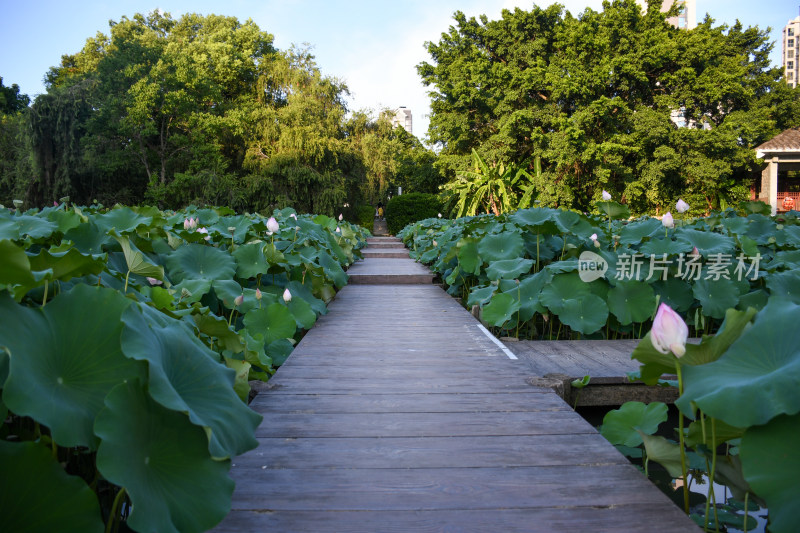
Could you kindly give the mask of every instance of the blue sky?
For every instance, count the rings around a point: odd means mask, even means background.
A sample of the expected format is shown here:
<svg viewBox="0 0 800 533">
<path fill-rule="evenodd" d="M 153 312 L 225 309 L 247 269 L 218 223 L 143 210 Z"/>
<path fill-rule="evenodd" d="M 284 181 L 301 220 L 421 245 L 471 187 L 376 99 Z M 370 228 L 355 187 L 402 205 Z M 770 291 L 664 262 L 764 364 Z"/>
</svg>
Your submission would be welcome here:
<svg viewBox="0 0 800 533">
<path fill-rule="evenodd" d="M 258 0 L 228 0 L 221 2 L 202 0 L 131 0 L 66 2 L 62 0 L 0 0 L 0 75 L 5 85 L 18 84 L 23 92 L 32 96 L 45 91 L 41 79 L 50 67 L 59 63 L 61 55 L 79 51 L 87 38 L 99 32 L 108 33 L 108 21 L 159 8 L 177 17 L 186 12 L 213 13 L 234 16 L 243 21 L 250 18 L 263 30 L 273 34 L 277 48 L 286 49 L 293 44 L 310 43 L 323 74 L 345 80 L 351 92 L 350 109 L 378 109 L 405 106 L 412 110 L 415 134 L 422 139 L 427 129 L 428 97 L 414 66 L 430 59 L 424 48 L 424 41 L 437 41 L 453 22 L 452 15 L 458 9 L 470 16 L 485 14 L 491 19 L 498 19 L 503 8 L 531 8 L 534 2 L 513 0 Z M 732 24 L 737 18 L 746 25 L 772 28 L 772 38 L 777 44 L 771 56 L 775 65 L 780 63 L 780 32 L 787 21 L 798 16 L 800 0 L 697 0 L 698 20 L 709 13 L 718 24 Z M 575 15 L 587 8 L 602 9 L 602 0 L 561 0 L 561 4 Z M 554 2 L 541 0 L 538 4 L 543 7 Z"/>
</svg>

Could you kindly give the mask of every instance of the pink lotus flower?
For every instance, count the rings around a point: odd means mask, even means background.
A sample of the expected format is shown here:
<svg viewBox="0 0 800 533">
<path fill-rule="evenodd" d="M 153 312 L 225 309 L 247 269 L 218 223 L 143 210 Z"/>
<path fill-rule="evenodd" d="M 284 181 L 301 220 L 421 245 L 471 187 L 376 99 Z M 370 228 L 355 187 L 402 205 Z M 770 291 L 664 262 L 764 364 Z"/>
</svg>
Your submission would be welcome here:
<svg viewBox="0 0 800 533">
<path fill-rule="evenodd" d="M 147 280 L 151 286 L 158 285 L 162 285 L 163 283 L 162 281 L 151 277 L 146 277 Z"/>
<path fill-rule="evenodd" d="M 257 300 L 261 300 L 262 298 L 262 293 L 258 287 L 255 291 L 255 297 Z"/>
<path fill-rule="evenodd" d="M 666 228 L 670 228 L 674 227 L 674 219 L 670 212 L 666 212 L 662 218 L 662 225 Z"/>
<path fill-rule="evenodd" d="M 686 344 L 688 336 L 688 327 L 681 317 L 672 309 L 668 305 L 661 303 L 653 323 L 650 333 L 651 342 L 656 350 L 664 354 L 671 352 L 678 358 L 682 357 L 686 351 Z"/>
<path fill-rule="evenodd" d="M 267 235 L 271 235 L 278 232 L 279 230 L 279 225 L 277 221 L 274 217 L 270 217 L 267 222 Z"/>
<path fill-rule="evenodd" d="M 292 298 L 292 295 L 288 288 L 286 288 L 282 296 L 285 302 L 290 302 Z"/>
<path fill-rule="evenodd" d="M 686 202 L 681 199 L 680 198 L 676 204 L 676 209 L 680 214 L 684 213 L 690 209 L 690 207 Z"/>
<path fill-rule="evenodd" d="M 590 239 L 594 242 L 596 242 L 598 238 L 597 234 L 595 233 L 593 233 L 590 237 Z"/>
<path fill-rule="evenodd" d="M 609 193 L 605 190 L 603 190 L 602 193 L 602 199 L 605 201 L 610 201 L 612 198 L 611 194 Z"/>
<path fill-rule="evenodd" d="M 289 216 L 294 219 L 297 220 L 297 217 L 295 213 L 291 213 Z"/>
</svg>

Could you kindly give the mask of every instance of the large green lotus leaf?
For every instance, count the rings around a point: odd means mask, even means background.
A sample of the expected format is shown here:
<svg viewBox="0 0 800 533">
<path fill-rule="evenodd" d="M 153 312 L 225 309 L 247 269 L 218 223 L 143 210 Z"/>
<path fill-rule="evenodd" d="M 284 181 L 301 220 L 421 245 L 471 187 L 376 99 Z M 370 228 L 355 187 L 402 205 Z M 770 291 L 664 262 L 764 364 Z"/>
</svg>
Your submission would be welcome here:
<svg viewBox="0 0 800 533">
<path fill-rule="evenodd" d="M 467 241 L 464 245 L 459 248 L 457 254 L 459 265 L 462 271 L 477 275 L 479 274 L 482 261 L 478 253 L 478 244 L 474 241 Z"/>
<path fill-rule="evenodd" d="M 668 419 L 668 410 L 667 405 L 661 402 L 654 402 L 647 404 L 635 401 L 625 402 L 619 409 L 609 411 L 604 417 L 600 432 L 611 444 L 633 447 L 643 444 L 640 431 L 646 435 L 653 435 L 657 430 L 659 425 Z"/>
<path fill-rule="evenodd" d="M 800 502 L 800 455 L 797 444 L 800 439 L 800 414 L 791 416 L 782 415 L 775 418 L 765 425 L 761 425 L 749 428 L 742 439 L 740 453 L 745 478 L 755 492 L 766 501 L 769 511 L 769 531 L 773 533 L 789 533 L 797 531 L 798 502 Z"/>
<path fill-rule="evenodd" d="M 590 284 L 582 281 L 577 272 L 571 272 L 554 275 L 549 283 L 542 289 L 539 297 L 541 302 L 547 307 L 557 314 L 559 314 L 566 300 L 582 298 L 591 294 Z"/>
<path fill-rule="evenodd" d="M 264 244 L 259 242 L 244 245 L 237 248 L 232 254 L 236 260 L 237 265 L 236 270 L 237 276 L 243 279 L 255 278 L 260 274 L 266 274 L 270 268 L 263 251 Z"/>
<path fill-rule="evenodd" d="M 99 227 L 91 220 L 77 227 L 70 230 L 65 234 L 64 238 L 73 242 L 75 247 L 82 252 L 88 254 L 99 254 L 103 252 L 104 245 L 112 242 L 112 237 L 108 234 L 106 230 Z"/>
<path fill-rule="evenodd" d="M 784 237 L 785 242 L 795 247 L 800 248 L 800 225 L 793 226 L 786 226 L 782 232 Z"/>
<path fill-rule="evenodd" d="M 710 450 L 730 440 L 737 439 L 743 436 L 745 429 L 733 427 L 721 420 L 706 418 L 704 422 L 697 420 L 693 421 L 689 426 L 685 442 L 688 447 L 695 448 L 702 443 Z M 712 433 L 712 419 L 713 421 L 714 430 Z M 702 427 L 705 426 L 705 431 Z"/>
<path fill-rule="evenodd" d="M 550 245 L 554 242 L 550 239 L 558 239 L 558 237 L 550 235 L 546 235 L 538 233 L 527 232 L 523 234 L 524 249 L 528 256 L 534 259 L 538 258 L 540 264 L 546 261 L 553 259 L 556 255 L 561 253 L 562 249 L 561 247 L 556 248 Z"/>
<path fill-rule="evenodd" d="M 66 533 L 103 532 L 104 528 L 96 496 L 81 478 L 67 474 L 59 463 L 53 458 L 51 450 L 40 444 L 29 442 L 14 443 L 0 440 L 0 514 L 3 532 L 62 532 Z"/>
<path fill-rule="evenodd" d="M 65 251 L 42 250 L 36 255 L 29 255 L 31 270 L 40 271 L 52 269 L 52 278 L 63 281 L 91 274 L 97 275 L 103 271 L 106 265 L 106 255 L 85 255 L 75 248 L 70 248 Z"/>
<path fill-rule="evenodd" d="M 191 423 L 185 414 L 168 409 L 153 400 L 138 380 L 132 380 L 117 386 L 107 397 L 104 408 L 98 415 L 95 430 L 101 439 L 96 459 L 97 466 L 104 478 L 126 489 L 133 506 L 127 524 L 136 531 L 157 531 L 161 533 L 184 533 L 205 531 L 215 526 L 229 511 L 234 484 L 227 474 L 231 461 L 216 461 L 209 456 L 207 438 L 203 429 Z"/>
<path fill-rule="evenodd" d="M 224 458 L 240 454 L 258 445 L 252 434 L 262 418 L 241 402 L 233 390 L 235 373 L 217 361 L 218 355 L 206 347 L 185 323 L 170 318 L 146 306 L 133 305 L 123 314 L 122 319 L 125 325 L 121 338 L 122 351 L 131 359 L 147 361 L 149 370 L 149 394 L 160 404 L 170 409 L 188 414 L 191 421 L 198 426 L 210 429 L 208 448 L 214 457 Z"/>
<path fill-rule="evenodd" d="M 247 313 L 243 320 L 245 325 L 252 334 L 263 334 L 267 345 L 279 339 L 293 338 L 297 327 L 295 319 L 287 307 L 279 303 L 275 303 L 260 309 L 255 309 Z"/>
<path fill-rule="evenodd" d="M 508 279 L 513 279 L 518 278 L 522 275 L 530 272 L 533 265 L 533 260 L 529 259 L 521 259 L 510 259 L 490 262 L 486 269 L 486 274 L 489 280 Z"/>
<path fill-rule="evenodd" d="M 149 226 L 152 222 L 152 217 L 141 215 L 135 212 L 128 207 L 121 207 L 110 211 L 107 213 L 100 215 L 94 217 L 95 224 L 105 232 L 109 232 L 111 229 L 115 229 L 118 234 L 129 233 L 134 231 L 141 226 Z"/>
<path fill-rule="evenodd" d="M 65 233 L 70 230 L 79 226 L 82 221 L 81 215 L 77 212 L 73 210 L 67 211 L 60 209 L 54 209 L 47 212 L 46 215 L 47 219 L 57 224 L 57 231 L 61 233 Z"/>
<path fill-rule="evenodd" d="M 747 218 L 739 217 L 734 218 L 721 219 L 720 223 L 723 226 L 731 233 L 737 235 L 742 235 L 747 232 L 749 221 Z"/>
<path fill-rule="evenodd" d="M 216 339 L 216 345 L 233 353 L 240 353 L 245 350 L 245 344 L 242 338 L 225 319 L 210 313 L 205 314 L 195 314 L 191 315 L 194 322 L 198 330 L 203 334 Z"/>
<path fill-rule="evenodd" d="M 514 314 L 520 309 L 520 302 L 515 296 L 508 293 L 495 293 L 492 297 L 490 302 L 482 308 L 481 315 L 482 320 L 488 324 L 494 326 L 502 326 L 511 319 Z"/>
<path fill-rule="evenodd" d="M 164 281 L 164 267 L 155 264 L 147 258 L 143 252 L 136 248 L 127 236 L 119 236 L 113 231 L 112 236 L 121 246 L 125 259 L 128 271 L 139 276 L 150 277 Z"/>
<path fill-rule="evenodd" d="M 656 435 L 647 435 L 640 431 L 640 435 L 642 439 L 646 452 L 648 460 L 652 460 L 663 466 L 672 477 L 679 478 L 683 475 L 681 461 L 680 445 L 674 442 L 671 442 L 662 436 Z"/>
<path fill-rule="evenodd" d="M 652 343 L 650 332 L 648 332 L 639 342 L 632 353 L 631 358 L 637 360 L 641 363 L 640 370 L 640 377 L 641 381 L 648 385 L 655 385 L 663 374 L 674 374 L 676 371 L 675 361 L 675 356 L 670 353 L 663 354 L 656 350 Z"/>
<path fill-rule="evenodd" d="M 756 200 L 749 200 L 747 201 L 743 201 L 739 203 L 739 207 L 747 214 L 759 214 L 769 216 L 771 213 L 771 206 L 764 202 Z"/>
<path fill-rule="evenodd" d="M 720 419 L 735 427 L 745 427 L 764 424 L 779 414 L 793 415 L 800 412 L 800 396 L 797 392 L 797 385 L 800 381 L 800 346 L 790 333 L 795 331 L 800 315 L 800 305 L 784 300 L 771 300 L 763 310 L 757 314 L 753 325 L 745 330 L 718 360 L 704 365 L 684 367 L 684 393 L 676 403 L 683 412 L 689 412 L 691 401 L 710 416 Z"/>
<path fill-rule="evenodd" d="M 37 239 L 49 237 L 54 232 L 58 229 L 57 224 L 46 219 L 30 215 L 22 215 L 15 218 L 18 228 L 20 236 L 26 235 L 33 239 Z"/>
<path fill-rule="evenodd" d="M 0 240 L 18 240 L 20 234 L 19 229 L 19 225 L 15 221 L 17 217 L 0 217 Z"/>
<path fill-rule="evenodd" d="M 736 283 L 732 280 L 722 278 L 718 280 L 708 279 L 702 279 L 695 281 L 693 288 L 693 296 L 702 304 L 703 314 L 715 318 L 723 318 L 727 309 L 736 307 L 739 301 L 740 295 L 739 290 Z"/>
<path fill-rule="evenodd" d="M 243 304 L 237 307 L 235 303 L 236 298 L 244 295 L 244 290 L 241 285 L 236 281 L 231 279 L 213 280 L 212 287 L 218 300 L 220 300 L 225 308 L 230 309 L 236 308 L 242 314 L 253 308 L 257 307 L 257 302 L 254 297 L 254 293 L 251 297 L 244 296 Z"/>
<path fill-rule="evenodd" d="M 581 240 L 590 238 L 588 237 L 597 231 L 583 216 L 576 212 L 561 209 L 557 212 L 553 218 L 560 232 L 568 235 L 571 234 L 576 236 Z"/>
<path fill-rule="evenodd" d="M 346 285 L 348 280 L 348 276 L 344 271 L 339 263 L 327 253 L 321 251 L 318 258 L 320 264 L 323 268 L 326 276 L 335 284 L 338 289 Z"/>
<path fill-rule="evenodd" d="M 92 429 L 97 412 L 103 407 L 103 399 L 116 384 L 133 377 L 145 375 L 146 366 L 126 358 L 120 349 L 121 315 L 131 302 L 117 291 L 77 284 L 71 291 L 60 294 L 41 309 L 33 309 L 17 305 L 7 298 L 0 298 L 0 345 L 6 346 L 10 354 L 10 369 L 3 393 L 3 401 L 18 415 L 28 416 L 49 427 L 56 442 L 62 446 L 85 446 L 94 450 L 97 441 Z"/>
<path fill-rule="evenodd" d="M 232 234 L 234 243 L 241 243 L 245 242 L 248 232 L 253 224 L 252 221 L 243 215 L 229 216 L 222 218 L 209 228 L 217 231 L 224 236 L 226 241 L 230 242 Z M 234 228 L 233 233 L 229 228 Z"/>
<path fill-rule="evenodd" d="M 629 218 L 631 215 L 629 208 L 626 206 L 617 202 L 611 201 L 599 201 L 595 203 L 595 205 L 599 211 L 612 220 Z"/>
<path fill-rule="evenodd" d="M 522 226 L 528 226 L 528 229 L 534 228 L 540 233 L 548 233 L 553 234 L 559 231 L 553 219 L 558 210 L 543 208 L 530 208 L 528 209 L 518 210 L 508 217 L 515 224 Z"/>
<path fill-rule="evenodd" d="M 579 299 L 572 299 L 565 301 L 563 306 L 557 314 L 560 320 L 574 330 L 584 334 L 591 334 L 601 329 L 606 323 L 608 319 L 608 308 L 605 301 L 592 293 Z"/>
<path fill-rule="evenodd" d="M 537 312 L 544 313 L 545 309 L 540 302 L 540 294 L 542 290 L 552 279 L 551 273 L 545 269 L 533 275 L 526 277 L 520 283 L 518 287 L 520 304 L 519 315 L 519 320 L 522 322 L 529 320 Z M 509 291 L 515 292 L 513 288 Z"/>
<path fill-rule="evenodd" d="M 659 301 L 666 304 L 675 311 L 681 313 L 688 311 L 695 301 L 692 286 L 684 280 L 678 278 L 668 277 L 668 280 L 659 280 L 653 283 L 652 286 L 656 294 L 660 297 Z"/>
<path fill-rule="evenodd" d="M 29 257 L 22 248 L 19 247 L 9 240 L 0 240 L 0 257 L 2 257 L 2 261 L 0 261 L 0 285 L 7 285 L 5 284 L 17 285 L 34 286 L 36 281 L 31 271 L 31 267 Z"/>
<path fill-rule="evenodd" d="M 746 235 L 755 241 L 758 245 L 764 245 L 768 244 L 770 239 L 776 236 L 777 232 L 777 224 L 772 218 L 759 214 L 752 214 L 747 217 L 749 221 L 749 225 Z"/>
<path fill-rule="evenodd" d="M 283 364 L 289 356 L 293 350 L 293 345 L 288 339 L 284 338 L 283 339 L 279 339 L 272 342 L 266 347 L 266 356 L 269 361 L 276 366 L 279 366 Z"/>
<path fill-rule="evenodd" d="M 308 302 L 307 302 L 297 295 L 294 295 L 292 299 L 288 304 L 288 308 L 295 319 L 297 326 L 307 330 L 312 328 L 316 321 L 316 315 Z"/>
<path fill-rule="evenodd" d="M 236 269 L 236 262 L 230 254 L 218 248 L 200 244 L 189 244 L 180 247 L 168 257 L 166 261 L 170 278 L 177 283 L 183 280 L 201 280 L 232 279 Z"/>
<path fill-rule="evenodd" d="M 194 213 L 195 217 L 199 219 L 199 225 L 208 227 L 213 225 L 217 223 L 220 218 L 220 214 L 213 209 L 205 208 L 207 209 L 199 209 Z M 176 222 L 179 223 L 183 223 L 183 220 L 189 217 L 180 216 Z"/>
<path fill-rule="evenodd" d="M 317 315 L 325 315 L 328 311 L 324 301 L 314 296 L 310 281 L 307 285 L 300 281 L 290 281 L 286 286 L 294 297 L 298 297 L 306 301 Z"/>
<path fill-rule="evenodd" d="M 800 250 L 788 250 L 784 251 L 780 251 L 776 253 L 772 261 L 767 265 L 762 267 L 767 270 L 784 269 L 790 270 L 800 268 Z M 749 257 L 754 257 L 755 254 L 745 254 Z"/>
<path fill-rule="evenodd" d="M 671 239 L 654 238 L 640 246 L 640 252 L 645 255 L 648 260 L 651 255 L 653 255 L 659 258 L 666 254 L 669 256 L 683 253 L 687 253 L 692 250 L 692 246 L 690 243 L 683 241 L 674 241 Z"/>
<path fill-rule="evenodd" d="M 212 280 L 206 280 L 202 279 L 198 280 L 187 279 L 172 287 L 176 291 L 175 298 L 183 302 L 192 303 L 200 301 L 204 295 L 208 293 L 211 289 L 212 284 Z"/>
<path fill-rule="evenodd" d="M 614 314 L 623 326 L 634 322 L 643 322 L 653 316 L 656 300 L 652 286 L 644 282 L 632 280 L 628 281 L 617 282 L 617 285 L 608 291 L 607 300 L 609 311 Z"/>
<path fill-rule="evenodd" d="M 494 284 L 490 284 L 483 287 L 474 287 L 470 292 L 467 302 L 467 306 L 470 308 L 475 305 L 482 305 L 489 301 L 492 296 L 497 290 L 498 286 Z"/>
<path fill-rule="evenodd" d="M 480 240 L 478 246 L 478 251 L 480 256 L 483 260 L 488 262 L 511 259 L 516 259 L 520 257 L 523 250 L 523 240 L 520 234 L 516 232 L 505 232 L 500 234 L 487 235 Z"/>
<path fill-rule="evenodd" d="M 250 394 L 249 373 L 252 366 L 250 363 L 244 360 L 234 359 L 227 357 L 226 356 L 225 361 L 226 366 L 234 370 L 236 374 L 235 373 L 234 391 L 242 402 L 247 402 Z"/>
<path fill-rule="evenodd" d="M 735 240 L 728 236 L 708 231 L 701 231 L 693 229 L 679 228 L 676 232 L 677 240 L 697 248 L 700 253 L 703 257 L 707 257 L 712 254 L 731 254 L 735 251 L 736 244 Z"/>
<path fill-rule="evenodd" d="M 647 218 L 642 220 L 638 220 L 630 223 L 623 227 L 620 233 L 620 243 L 626 245 L 633 245 L 638 244 L 645 240 L 657 235 L 663 235 L 664 229 L 660 220 L 652 218 Z"/>
<path fill-rule="evenodd" d="M 770 274 L 766 280 L 766 284 L 772 297 L 779 297 L 787 299 L 792 302 L 800 304 L 800 271 L 796 270 Z"/>
</svg>

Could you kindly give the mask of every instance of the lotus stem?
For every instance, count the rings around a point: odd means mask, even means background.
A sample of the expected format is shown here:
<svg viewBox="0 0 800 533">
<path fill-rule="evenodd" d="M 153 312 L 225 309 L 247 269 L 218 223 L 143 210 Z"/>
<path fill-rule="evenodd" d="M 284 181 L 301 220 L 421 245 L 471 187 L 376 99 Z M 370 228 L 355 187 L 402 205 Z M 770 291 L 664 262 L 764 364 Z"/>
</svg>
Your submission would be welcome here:
<svg viewBox="0 0 800 533">
<path fill-rule="evenodd" d="M 689 489 L 687 477 L 686 456 L 685 447 L 684 424 L 684 420 L 683 413 L 679 411 L 679 435 L 680 449 L 681 467 L 683 482 L 684 506 L 685 514 L 690 515 L 689 502 Z M 676 358 L 675 362 L 678 379 L 679 389 L 679 396 L 683 394 L 682 372 L 680 363 Z"/>
<path fill-rule="evenodd" d="M 128 270 L 126 274 L 124 289 L 123 294 L 126 294 L 128 285 L 130 270 Z"/>
<path fill-rule="evenodd" d="M 46 305 L 48 293 L 49 284 L 48 280 L 45 280 L 44 290 L 44 294 L 42 304 L 42 308 Z"/>
<path fill-rule="evenodd" d="M 745 508 L 743 533 L 747 533 L 748 508 L 749 491 L 747 491 L 746 493 L 745 491 L 744 506 Z"/>
<path fill-rule="evenodd" d="M 717 455 L 716 436 L 716 429 L 715 418 L 711 417 L 711 424 L 712 448 L 712 461 L 710 477 L 710 495 L 713 502 L 715 526 L 715 531 L 719 531 L 719 524 L 714 486 L 714 481 Z M 746 522 L 745 524 L 745 533 L 746 531 Z"/>
<path fill-rule="evenodd" d="M 121 507 L 121 502 L 126 494 L 126 488 L 121 488 L 117 494 L 113 502 L 112 507 L 110 511 L 108 521 L 106 524 L 105 533 L 111 533 L 112 525 L 116 527 L 117 510 Z"/>
</svg>

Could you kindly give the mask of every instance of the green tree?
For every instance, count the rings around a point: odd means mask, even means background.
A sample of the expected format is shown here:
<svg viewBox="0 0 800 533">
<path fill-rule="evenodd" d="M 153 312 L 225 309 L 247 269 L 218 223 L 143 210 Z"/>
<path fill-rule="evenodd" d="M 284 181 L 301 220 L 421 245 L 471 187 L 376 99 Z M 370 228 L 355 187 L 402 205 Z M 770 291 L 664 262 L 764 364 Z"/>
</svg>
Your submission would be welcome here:
<svg viewBox="0 0 800 533">
<path fill-rule="evenodd" d="M 653 1 L 645 14 L 633 0 L 605 1 L 601 13 L 588 9 L 576 17 L 557 4 L 544 9 L 503 11 L 501 20 L 469 18 L 457 11 L 454 24 L 438 43 L 425 43 L 433 60 L 417 66 L 424 83 L 431 88 L 432 108 L 429 138 L 440 146 L 439 166 L 450 176 L 469 168 L 473 148 L 486 160 L 510 164 L 541 156 L 542 174 L 534 179 L 538 198 L 543 205 L 559 205 L 589 210 L 605 188 L 629 203 L 635 212 L 665 209 L 681 196 L 697 208 L 715 207 L 744 193 L 757 163 L 752 148 L 786 127 L 797 124 L 800 97 L 782 81 L 780 69 L 770 67 L 767 32 L 756 28 L 714 26 L 710 17 L 690 31 L 673 28 L 659 10 L 661 3 Z M 677 127 L 673 118 L 686 127 Z"/>
<path fill-rule="evenodd" d="M 25 195 L 24 185 L 32 173 L 30 151 L 26 126 L 28 106 L 30 100 L 27 95 L 21 94 L 18 84 L 13 84 L 9 87 L 4 86 L 0 76 L 0 204 L 11 206 L 14 199 L 23 199 Z"/>
</svg>

